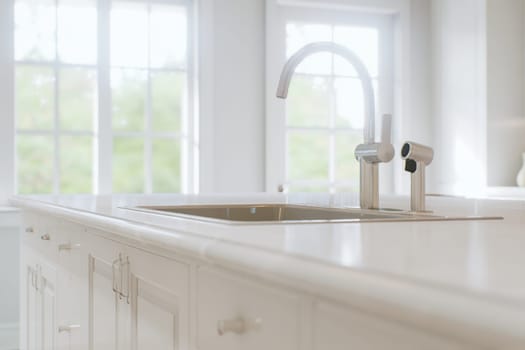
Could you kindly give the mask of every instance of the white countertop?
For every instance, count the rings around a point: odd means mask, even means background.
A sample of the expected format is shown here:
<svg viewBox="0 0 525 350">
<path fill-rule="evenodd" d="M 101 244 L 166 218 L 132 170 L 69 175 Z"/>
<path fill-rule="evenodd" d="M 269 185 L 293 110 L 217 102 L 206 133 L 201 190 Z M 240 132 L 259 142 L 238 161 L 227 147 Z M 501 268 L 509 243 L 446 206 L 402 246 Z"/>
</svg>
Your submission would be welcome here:
<svg viewBox="0 0 525 350">
<path fill-rule="evenodd" d="M 428 197 L 427 207 L 442 215 L 503 215 L 505 220 L 489 221 L 467 221 L 307 224 L 228 225 L 135 212 L 121 208 L 142 205 L 155 205 L 199 203 L 272 203 L 281 202 L 315 204 L 341 207 L 356 205 L 356 196 L 294 195 L 254 195 L 206 196 L 157 195 L 114 196 L 48 196 L 16 197 L 12 199 L 12 205 L 46 211 L 127 236 L 146 246 L 187 251 L 216 263 L 239 267 L 266 278 L 291 281 L 300 288 L 352 303 L 365 303 L 372 312 L 385 312 L 385 306 L 392 307 L 392 315 L 452 330 L 459 325 L 465 325 L 463 332 L 486 330 L 485 336 L 512 336 L 525 342 L 525 216 L 525 200 L 486 200 L 434 197 Z M 408 200 L 392 197 L 383 200 L 383 207 L 397 207 Z M 399 316 L 399 310 L 406 310 L 404 315 Z"/>
</svg>

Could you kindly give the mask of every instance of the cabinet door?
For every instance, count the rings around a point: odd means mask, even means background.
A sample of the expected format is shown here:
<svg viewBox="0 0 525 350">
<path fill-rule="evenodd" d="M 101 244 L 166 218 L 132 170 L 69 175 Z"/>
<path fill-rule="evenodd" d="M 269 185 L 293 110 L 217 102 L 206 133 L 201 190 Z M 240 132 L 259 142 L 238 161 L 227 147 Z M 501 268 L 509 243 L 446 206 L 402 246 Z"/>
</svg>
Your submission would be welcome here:
<svg viewBox="0 0 525 350">
<path fill-rule="evenodd" d="M 396 349 L 405 350 L 473 350 L 470 346 L 448 339 L 442 338 L 419 329 L 408 328 L 399 323 L 380 319 L 355 309 L 329 303 L 320 302 L 315 305 L 314 312 L 314 350 L 345 350 L 350 349 L 371 350 Z"/>
<path fill-rule="evenodd" d="M 88 311 L 89 315 L 88 350 L 130 350 L 130 332 L 131 323 L 129 298 L 124 298 L 114 290 L 121 290 L 130 282 L 121 279 L 121 265 L 119 259 L 125 259 L 126 253 L 124 246 L 109 240 L 104 239 L 91 234 L 86 240 L 86 248 L 89 252 L 88 257 Z"/>
<path fill-rule="evenodd" d="M 56 323 L 57 297 L 57 272 L 55 267 L 45 264 L 38 265 L 39 277 L 37 284 L 37 294 L 38 292 L 37 304 L 40 314 L 41 321 L 40 328 L 37 332 L 41 334 L 41 345 L 40 349 L 47 350 L 53 350 L 57 349 L 56 337 L 57 331 Z"/>
<path fill-rule="evenodd" d="M 130 249 L 129 254 L 131 265 L 131 299 L 132 321 L 132 349 L 137 350 L 185 350 L 189 349 L 189 267 L 185 264 L 134 249 Z"/>
<path fill-rule="evenodd" d="M 33 350 L 38 350 L 37 342 L 37 324 L 39 319 L 37 316 L 37 291 L 35 285 L 35 278 L 37 277 L 37 273 L 36 269 L 29 265 L 23 265 L 25 276 L 22 287 L 24 291 L 23 300 L 21 304 L 21 317 L 23 328 L 22 326 L 21 333 L 20 344 L 22 349 Z"/>
<path fill-rule="evenodd" d="M 197 295 L 198 323 L 198 344 L 200 350 L 243 350 L 247 349 L 256 350 L 292 350 L 300 348 L 300 336 L 302 332 L 300 324 L 300 314 L 301 310 L 300 297 L 290 292 L 249 279 L 211 268 L 198 268 L 198 291 Z"/>
<path fill-rule="evenodd" d="M 26 249 L 23 254 L 22 267 L 24 274 L 22 285 L 24 292 L 21 308 L 21 324 L 23 324 L 21 335 L 21 348 L 29 350 L 53 350 L 57 349 L 56 338 L 56 312 L 57 308 L 56 287 L 57 276 L 55 267 L 42 262 L 37 259 L 37 255 L 33 254 L 30 249 Z"/>
</svg>

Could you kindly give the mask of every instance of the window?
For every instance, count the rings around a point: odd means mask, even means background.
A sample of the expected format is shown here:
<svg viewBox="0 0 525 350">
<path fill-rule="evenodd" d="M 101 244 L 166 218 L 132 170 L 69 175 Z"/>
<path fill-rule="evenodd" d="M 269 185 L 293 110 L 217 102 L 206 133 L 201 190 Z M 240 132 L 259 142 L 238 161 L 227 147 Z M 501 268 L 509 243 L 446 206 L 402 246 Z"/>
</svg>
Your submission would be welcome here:
<svg viewBox="0 0 525 350">
<path fill-rule="evenodd" d="M 192 94 L 191 33 L 191 5 L 182 1 L 126 1 L 98 2 L 94 0 L 15 0 L 15 81 L 17 192 L 22 193 L 110 193 L 193 192 L 197 185 L 192 179 L 194 152 Z"/>
<path fill-rule="evenodd" d="M 269 190 L 281 187 L 290 192 L 357 192 L 359 188 L 359 165 L 354 156 L 355 147 L 363 142 L 364 104 L 361 83 L 352 65 L 342 58 L 327 52 L 311 55 L 298 66 L 291 82 L 288 98 L 278 106 L 270 85 L 269 116 L 269 129 L 278 130 L 278 133 L 272 133 L 270 143 L 267 174 Z M 306 44 L 319 41 L 335 42 L 352 50 L 362 59 L 373 80 L 377 114 L 392 113 L 392 96 L 391 65 L 393 54 L 391 47 L 392 38 L 391 19 L 386 15 L 357 14 L 352 12 L 335 13 L 329 10 L 315 10 L 296 7 L 281 7 L 282 18 L 280 35 L 270 35 L 284 43 L 272 45 L 275 56 L 283 58 L 281 62 L 269 63 L 271 73 L 278 77 L 285 58 L 289 57 Z"/>
</svg>

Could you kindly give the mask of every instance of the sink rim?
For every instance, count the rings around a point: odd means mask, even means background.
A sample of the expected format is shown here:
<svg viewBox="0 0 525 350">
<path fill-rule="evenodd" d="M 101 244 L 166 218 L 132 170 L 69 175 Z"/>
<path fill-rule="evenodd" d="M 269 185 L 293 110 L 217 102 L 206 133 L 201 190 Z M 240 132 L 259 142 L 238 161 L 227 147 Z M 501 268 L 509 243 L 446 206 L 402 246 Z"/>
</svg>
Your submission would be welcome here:
<svg viewBox="0 0 525 350">
<path fill-rule="evenodd" d="M 446 221 L 498 220 L 505 219 L 500 216 L 461 216 L 456 217 L 435 215 L 431 212 L 414 212 L 397 209 L 384 208 L 378 209 L 363 209 L 356 207 L 332 207 L 302 204 L 284 203 L 200 203 L 196 204 L 164 205 L 142 205 L 131 207 L 118 207 L 122 209 L 141 212 L 151 214 L 202 222 L 215 223 L 233 225 L 272 225 L 295 224 L 323 224 L 346 223 L 377 223 L 400 222 Z M 305 219 L 283 220 L 270 220 L 248 221 L 219 218 L 194 214 L 171 212 L 166 210 L 179 208 L 181 209 L 204 208 L 260 208 L 262 207 L 281 207 L 299 209 L 310 209 L 324 211 L 334 211 L 346 213 L 357 212 L 372 215 L 380 215 L 385 217 L 375 218 L 352 218 L 330 219 Z"/>
</svg>

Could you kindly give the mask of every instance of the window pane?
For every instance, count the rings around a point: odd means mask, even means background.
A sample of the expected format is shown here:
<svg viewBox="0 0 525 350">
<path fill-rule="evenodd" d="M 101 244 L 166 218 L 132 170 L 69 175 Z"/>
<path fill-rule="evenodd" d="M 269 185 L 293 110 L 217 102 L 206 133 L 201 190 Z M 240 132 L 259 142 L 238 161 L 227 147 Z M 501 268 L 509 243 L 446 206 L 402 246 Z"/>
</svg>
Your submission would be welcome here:
<svg viewBox="0 0 525 350">
<path fill-rule="evenodd" d="M 113 141 L 113 191 L 123 193 L 139 193 L 144 192 L 144 141 L 140 138 L 134 138 L 116 137 Z"/>
<path fill-rule="evenodd" d="M 97 112 L 96 87 L 96 74 L 94 69 L 66 68 L 60 70 L 59 91 L 59 105 L 60 125 L 62 129 L 69 130 L 93 130 L 93 123 Z"/>
<path fill-rule="evenodd" d="M 361 80 L 352 78 L 336 78 L 334 81 L 335 93 L 336 115 L 336 125 L 340 127 L 349 127 L 357 129 L 362 129 L 364 125 L 364 98 Z"/>
<path fill-rule="evenodd" d="M 60 139 L 60 170 L 61 178 L 60 189 L 61 193 L 88 193 L 92 192 L 92 183 L 93 179 L 92 170 L 92 137 L 88 136 L 62 136 Z"/>
<path fill-rule="evenodd" d="M 52 129 L 54 124 L 54 87 L 55 77 L 52 69 L 38 66 L 17 65 L 16 70 L 16 91 L 15 96 L 16 120 L 18 129 Z"/>
<path fill-rule="evenodd" d="M 17 166 L 18 192 L 22 194 L 41 193 L 52 193 L 53 189 L 53 178 L 54 174 L 53 167 L 53 138 L 49 136 L 35 136 L 17 135 Z"/>
<path fill-rule="evenodd" d="M 152 117 L 152 127 L 154 131 L 167 132 L 177 132 L 181 130 L 181 122 L 183 110 L 183 103 L 186 97 L 186 75 L 183 73 L 170 73 L 165 72 L 161 73 L 151 73 Z"/>
<path fill-rule="evenodd" d="M 151 31 L 150 36 L 151 43 L 150 64 L 153 67 L 184 67 L 186 63 L 187 45 L 187 27 L 186 12 L 184 8 L 174 6 L 153 4 L 151 7 L 150 28 Z"/>
<path fill-rule="evenodd" d="M 359 163 L 355 158 L 354 153 L 356 146 L 362 142 L 362 134 L 357 132 L 353 133 L 337 133 L 335 139 L 335 177 L 336 181 L 349 181 L 354 189 L 357 189 L 359 186 L 358 182 L 359 178 Z"/>
<path fill-rule="evenodd" d="M 16 0 L 15 5 L 15 60 L 53 60 L 55 57 L 55 2 L 52 0 Z"/>
<path fill-rule="evenodd" d="M 144 123 L 147 89 L 147 76 L 145 72 L 140 70 L 129 70 L 113 69 L 111 73 L 112 105 L 112 125 L 115 130 L 138 131 L 144 130 Z"/>
<path fill-rule="evenodd" d="M 296 75 L 292 80 L 289 92 L 289 96 L 286 102 L 287 112 L 287 122 L 288 126 L 314 126 L 327 127 L 329 122 L 330 104 L 329 79 L 318 77 L 313 77 Z"/>
<path fill-rule="evenodd" d="M 152 159 L 153 188 L 153 192 L 159 193 L 176 192 L 180 192 L 181 188 L 180 140 L 166 139 L 154 139 L 152 145 L 153 158 Z"/>
<path fill-rule="evenodd" d="M 376 29 L 363 27 L 350 27 L 336 26 L 334 29 L 334 42 L 349 48 L 356 53 L 366 66 L 370 75 L 377 78 L 378 72 L 378 30 Z M 349 75 L 356 76 L 357 74 L 351 64 L 347 61 L 339 56 L 335 56 L 334 61 L 334 66 L 335 74 L 340 75 Z"/>
<path fill-rule="evenodd" d="M 334 81 L 335 99 L 336 119 L 336 127 L 348 127 L 356 129 L 364 129 L 364 96 L 361 81 L 357 78 L 335 78 Z M 377 81 L 372 81 L 375 98 L 375 108 L 378 109 L 378 94 Z"/>
<path fill-rule="evenodd" d="M 287 37 L 286 42 L 286 49 L 287 57 L 289 57 L 305 45 L 313 42 L 324 41 L 332 41 L 332 31 L 331 26 L 327 25 L 306 24 L 288 23 L 286 27 L 286 33 Z M 297 67 L 296 72 L 312 74 L 331 74 L 332 70 L 332 54 L 328 53 L 317 53 L 308 57 Z"/>
<path fill-rule="evenodd" d="M 135 2 L 119 2 L 112 3 L 110 19 L 111 41 L 110 45 L 111 49 L 111 65 L 115 66 L 136 67 L 147 67 L 148 63 L 148 19 L 147 4 Z"/>
<path fill-rule="evenodd" d="M 288 155 L 287 170 L 288 180 L 318 180 L 327 179 L 329 174 L 329 139 L 327 134 L 322 132 L 288 132 L 287 149 Z"/>
<path fill-rule="evenodd" d="M 89 0 L 60 0 L 58 8 L 58 51 L 59 57 L 62 62 L 81 64 L 92 64 L 96 63 L 97 57 L 97 20 L 96 5 L 95 1 Z"/>
</svg>

